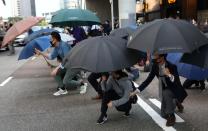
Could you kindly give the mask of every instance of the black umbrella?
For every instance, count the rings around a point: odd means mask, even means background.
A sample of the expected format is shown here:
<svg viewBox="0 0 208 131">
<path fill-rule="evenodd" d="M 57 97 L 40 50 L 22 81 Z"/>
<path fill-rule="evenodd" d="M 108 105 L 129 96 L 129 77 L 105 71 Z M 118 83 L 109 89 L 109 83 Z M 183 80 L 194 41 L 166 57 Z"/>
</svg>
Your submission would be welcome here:
<svg viewBox="0 0 208 131">
<path fill-rule="evenodd" d="M 79 43 L 74 47 L 66 57 L 64 61 L 64 66 L 67 68 L 75 68 L 82 69 L 97 73 L 100 72 L 108 72 L 117 70 L 122 69 L 128 67 L 130 67 L 136 63 L 137 63 L 138 57 L 139 59 L 138 51 L 130 49 L 129 50 L 126 46 L 127 41 L 121 38 L 106 36 L 100 36 L 96 37 L 90 38 Z"/>
<path fill-rule="evenodd" d="M 3 4 L 6 5 L 5 0 L 2 0 Z"/>
<path fill-rule="evenodd" d="M 133 34 L 136 30 L 136 28 L 130 27 L 126 27 L 124 28 L 120 28 L 113 30 L 110 32 L 110 36 L 114 36 L 118 37 L 123 38 L 127 37 Z"/>
<path fill-rule="evenodd" d="M 191 53 L 185 53 L 182 57 L 180 61 L 181 62 L 190 64 L 198 66 L 202 68 L 208 68 L 208 44 L 205 45 L 196 50 Z"/>
<path fill-rule="evenodd" d="M 207 43 L 208 43 L 208 41 L 202 32 L 193 25 L 183 20 L 167 19 L 159 19 L 161 20 L 156 20 L 152 22 L 150 22 L 140 27 L 134 34 L 130 36 L 129 40 L 128 47 L 131 48 L 144 51 L 150 50 L 152 52 L 164 53 L 177 52 L 185 53 L 186 52 L 191 52 L 201 46 Z"/>
</svg>

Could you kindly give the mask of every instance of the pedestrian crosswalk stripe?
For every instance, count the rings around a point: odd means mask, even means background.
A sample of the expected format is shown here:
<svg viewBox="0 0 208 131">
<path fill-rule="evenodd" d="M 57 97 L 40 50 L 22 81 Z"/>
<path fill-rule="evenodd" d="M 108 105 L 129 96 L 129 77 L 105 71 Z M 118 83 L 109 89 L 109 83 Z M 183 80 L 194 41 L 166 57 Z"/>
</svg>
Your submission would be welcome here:
<svg viewBox="0 0 208 131">
<path fill-rule="evenodd" d="M 13 77 L 8 77 L 7 79 L 0 84 L 1 87 L 8 83 Z"/>
<path fill-rule="evenodd" d="M 139 107 L 142 107 L 145 112 L 154 120 L 157 125 L 158 123 L 158 127 L 159 126 L 165 131 L 176 131 L 176 129 L 171 126 L 172 127 L 167 127 L 166 124 L 166 120 L 163 118 L 152 108 L 142 99 L 137 95 L 138 99 L 137 103 L 141 106 Z M 138 88 L 138 84 L 134 82 L 133 82 L 136 88 L 137 86 Z"/>
<path fill-rule="evenodd" d="M 161 109 L 161 102 L 159 100 L 155 99 L 149 99 L 150 101 L 160 109 Z M 176 114 L 175 113 L 176 118 L 176 122 L 180 122 L 178 123 L 184 122 L 184 120 Z"/>
<path fill-rule="evenodd" d="M 176 129 L 171 126 L 172 127 L 167 127 L 166 124 L 166 120 L 164 119 L 154 110 L 143 100 L 137 95 L 138 99 L 137 103 L 141 106 L 146 113 L 150 115 L 150 116 L 155 122 L 157 124 L 165 131 L 176 131 Z"/>
</svg>

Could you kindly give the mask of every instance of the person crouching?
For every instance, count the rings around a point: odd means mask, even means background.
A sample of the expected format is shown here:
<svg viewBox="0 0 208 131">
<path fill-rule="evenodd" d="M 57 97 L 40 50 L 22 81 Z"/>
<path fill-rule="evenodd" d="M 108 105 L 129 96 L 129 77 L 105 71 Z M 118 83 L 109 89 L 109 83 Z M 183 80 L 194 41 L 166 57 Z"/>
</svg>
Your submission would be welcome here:
<svg viewBox="0 0 208 131">
<path fill-rule="evenodd" d="M 133 90 L 132 84 L 130 80 L 129 79 L 127 74 L 121 70 L 119 70 L 117 71 L 111 72 L 113 73 L 109 76 L 108 80 L 106 76 L 102 76 L 102 80 L 101 85 L 103 92 L 104 92 L 103 95 L 101 106 L 101 114 L 98 120 L 97 119 L 97 124 L 101 124 L 105 123 L 106 120 L 107 122 L 107 109 L 113 107 L 114 107 L 119 111 L 125 112 L 124 116 L 129 116 L 129 113 L 132 107 L 131 104 L 132 104 L 129 100 L 129 95 Z"/>
</svg>

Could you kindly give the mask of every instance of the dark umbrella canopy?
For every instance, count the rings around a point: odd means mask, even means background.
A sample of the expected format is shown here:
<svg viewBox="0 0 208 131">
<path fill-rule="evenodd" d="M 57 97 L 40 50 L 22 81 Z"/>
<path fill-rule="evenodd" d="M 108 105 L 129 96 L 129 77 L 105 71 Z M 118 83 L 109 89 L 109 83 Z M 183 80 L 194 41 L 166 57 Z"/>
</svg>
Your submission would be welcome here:
<svg viewBox="0 0 208 131">
<path fill-rule="evenodd" d="M 196 50 L 191 53 L 185 53 L 182 57 L 180 61 L 184 63 L 186 63 L 198 66 L 202 68 L 208 68 L 208 44 L 206 45 L 205 45 Z"/>
<path fill-rule="evenodd" d="M 114 36 L 118 37 L 123 38 L 127 37 L 133 34 L 136 30 L 136 28 L 128 27 L 124 27 L 126 28 L 120 28 L 113 30 L 110 32 L 110 36 Z"/>
<path fill-rule="evenodd" d="M 208 43 L 208 41 L 202 32 L 201 32 L 193 25 L 187 22 L 182 20 L 168 19 L 159 19 L 161 20 L 156 20 L 152 22 L 150 22 L 140 27 L 134 34 L 130 36 L 129 40 L 128 47 L 131 48 L 144 51 L 150 50 L 152 52 L 165 53 L 176 52 L 180 52 L 184 53 L 187 52 L 191 52 L 201 46 L 207 43 Z"/>
<path fill-rule="evenodd" d="M 100 24 L 100 19 L 92 12 L 88 10 L 78 9 L 63 9 L 61 10 L 60 10 L 56 12 L 55 13 L 52 17 L 52 18 L 50 23 L 55 26 L 89 26 L 91 25 Z"/>
<path fill-rule="evenodd" d="M 133 65 L 137 62 L 139 56 L 137 51 L 130 49 L 126 48 L 126 40 L 125 40 L 121 38 L 106 36 L 98 36 L 100 37 L 95 37 L 84 40 L 76 45 L 70 52 L 66 57 L 64 61 L 65 64 L 64 64 L 66 68 L 75 68 L 82 69 L 97 73 L 98 72 L 108 72 L 117 70 L 132 66 Z"/>
</svg>

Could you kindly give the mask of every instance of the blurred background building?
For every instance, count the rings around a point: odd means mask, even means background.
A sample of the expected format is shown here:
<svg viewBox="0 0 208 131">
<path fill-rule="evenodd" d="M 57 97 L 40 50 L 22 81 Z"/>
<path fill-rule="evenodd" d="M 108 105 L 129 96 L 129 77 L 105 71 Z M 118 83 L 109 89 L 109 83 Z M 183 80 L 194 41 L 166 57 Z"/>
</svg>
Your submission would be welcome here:
<svg viewBox="0 0 208 131">
<path fill-rule="evenodd" d="M 36 11 L 35 0 L 17 0 L 20 1 L 18 7 L 19 5 L 20 15 L 21 17 L 36 16 Z"/>
</svg>

